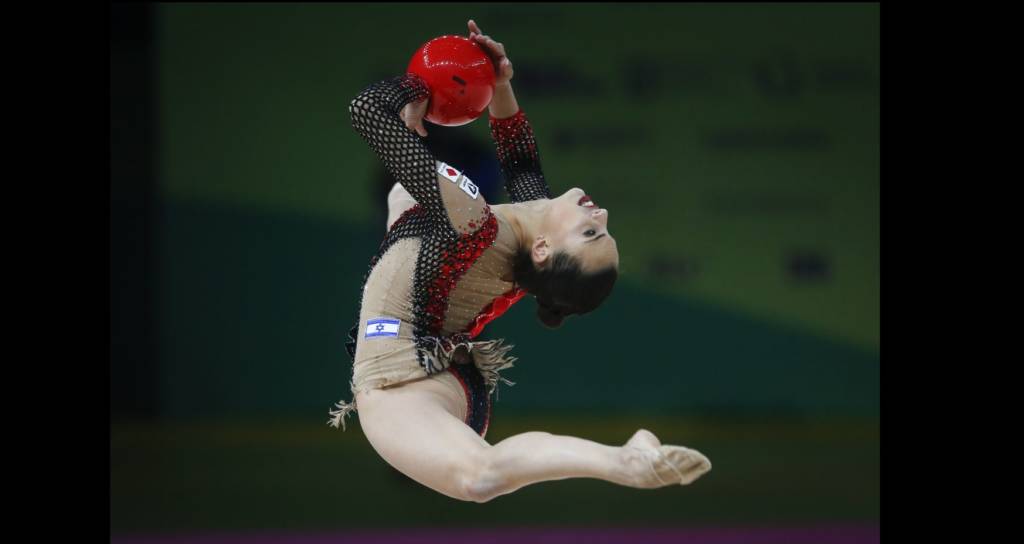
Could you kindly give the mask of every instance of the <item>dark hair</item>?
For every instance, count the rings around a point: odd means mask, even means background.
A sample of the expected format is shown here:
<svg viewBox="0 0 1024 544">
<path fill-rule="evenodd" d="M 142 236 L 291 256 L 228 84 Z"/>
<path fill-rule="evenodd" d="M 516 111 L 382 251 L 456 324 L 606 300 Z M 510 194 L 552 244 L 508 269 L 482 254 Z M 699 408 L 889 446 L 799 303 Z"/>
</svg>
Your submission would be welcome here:
<svg viewBox="0 0 1024 544">
<path fill-rule="evenodd" d="M 582 271 L 579 261 L 565 252 L 554 253 L 548 266 L 538 269 L 534 264 L 528 251 L 518 251 L 514 261 L 513 270 L 516 283 L 536 298 L 538 304 L 537 315 L 540 321 L 549 328 L 558 328 L 566 316 L 585 314 L 597 308 L 610 293 L 617 278 L 617 271 L 613 265 L 594 273 L 586 273 Z"/>
</svg>

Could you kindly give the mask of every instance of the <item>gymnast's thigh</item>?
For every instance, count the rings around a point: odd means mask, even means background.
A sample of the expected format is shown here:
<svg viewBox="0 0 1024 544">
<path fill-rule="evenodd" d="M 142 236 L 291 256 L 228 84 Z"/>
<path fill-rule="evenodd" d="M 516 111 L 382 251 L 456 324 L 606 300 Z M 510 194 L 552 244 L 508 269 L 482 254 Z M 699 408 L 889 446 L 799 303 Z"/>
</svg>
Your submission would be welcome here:
<svg viewBox="0 0 1024 544">
<path fill-rule="evenodd" d="M 389 231 L 394 222 L 406 211 L 410 208 L 416 205 L 416 201 L 399 183 L 395 183 L 388 195 L 388 216 L 386 226 Z"/>
<path fill-rule="evenodd" d="M 464 498 L 466 479 L 472 479 L 474 468 L 481 466 L 489 444 L 464 422 L 465 404 L 465 397 L 440 377 L 450 374 L 445 372 L 433 377 L 385 389 L 375 389 L 358 393 L 357 401 L 360 426 L 371 445 L 385 461 L 417 482 L 454 498 Z"/>
</svg>

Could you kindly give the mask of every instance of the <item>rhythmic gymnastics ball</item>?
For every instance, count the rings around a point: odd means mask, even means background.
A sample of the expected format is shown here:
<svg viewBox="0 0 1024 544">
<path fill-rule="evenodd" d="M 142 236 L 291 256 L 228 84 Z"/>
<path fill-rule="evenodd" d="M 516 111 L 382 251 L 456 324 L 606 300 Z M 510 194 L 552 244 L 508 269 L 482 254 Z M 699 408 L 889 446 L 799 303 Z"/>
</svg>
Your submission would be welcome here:
<svg viewBox="0 0 1024 544">
<path fill-rule="evenodd" d="M 459 126 L 469 123 L 481 115 L 492 99 L 495 85 L 495 69 L 489 57 L 481 47 L 469 39 L 461 36 L 446 35 L 432 39 L 419 48 L 411 58 L 407 71 L 422 77 L 430 92 L 430 104 L 425 118 L 432 123 L 444 126 Z"/>
</svg>

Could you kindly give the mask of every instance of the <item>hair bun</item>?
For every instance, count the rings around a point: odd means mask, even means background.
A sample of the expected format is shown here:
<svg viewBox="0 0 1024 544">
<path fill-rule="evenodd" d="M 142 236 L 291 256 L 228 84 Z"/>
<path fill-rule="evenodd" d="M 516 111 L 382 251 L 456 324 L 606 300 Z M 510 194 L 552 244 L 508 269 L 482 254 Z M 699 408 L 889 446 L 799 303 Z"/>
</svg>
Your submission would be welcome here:
<svg viewBox="0 0 1024 544">
<path fill-rule="evenodd" d="M 537 315 L 540 321 L 547 327 L 552 329 L 559 328 L 565 318 L 565 316 L 557 311 L 550 308 L 542 304 L 538 304 Z"/>
</svg>

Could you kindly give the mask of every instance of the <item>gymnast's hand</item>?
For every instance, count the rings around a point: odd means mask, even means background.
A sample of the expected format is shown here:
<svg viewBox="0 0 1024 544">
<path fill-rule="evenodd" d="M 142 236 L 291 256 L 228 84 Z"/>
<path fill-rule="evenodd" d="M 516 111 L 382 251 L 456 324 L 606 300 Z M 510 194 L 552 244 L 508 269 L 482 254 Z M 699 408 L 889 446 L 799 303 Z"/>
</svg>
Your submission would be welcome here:
<svg viewBox="0 0 1024 544">
<path fill-rule="evenodd" d="M 429 99 L 424 99 L 418 102 L 411 102 L 402 108 L 399 114 L 400 117 L 410 131 L 415 131 L 420 137 L 426 137 L 427 133 L 423 123 L 423 119 L 428 109 Z"/>
<path fill-rule="evenodd" d="M 470 31 L 469 38 L 480 46 L 489 56 L 495 67 L 496 75 L 495 85 L 498 86 L 508 84 L 513 76 L 513 68 L 511 62 L 507 56 L 503 44 L 497 42 L 487 35 L 483 35 L 481 30 L 473 20 L 468 20 L 468 27 Z"/>
</svg>

